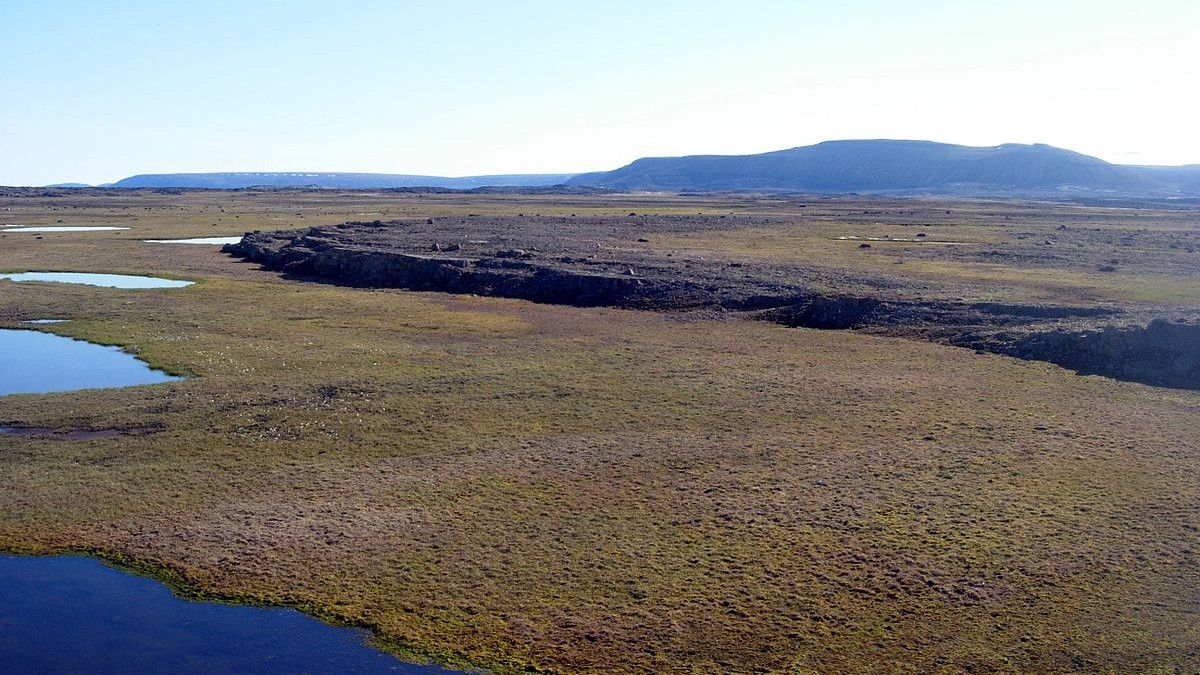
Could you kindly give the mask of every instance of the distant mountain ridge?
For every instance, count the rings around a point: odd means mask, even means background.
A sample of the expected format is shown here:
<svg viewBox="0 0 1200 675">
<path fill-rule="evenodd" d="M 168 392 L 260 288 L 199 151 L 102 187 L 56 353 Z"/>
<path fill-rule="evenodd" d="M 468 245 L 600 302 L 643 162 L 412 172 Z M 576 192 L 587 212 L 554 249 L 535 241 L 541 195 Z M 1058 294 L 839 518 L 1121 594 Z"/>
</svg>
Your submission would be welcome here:
<svg viewBox="0 0 1200 675">
<path fill-rule="evenodd" d="M 567 185 L 626 190 L 674 191 L 788 191 L 822 193 L 880 192 L 946 194 L 1043 193 L 1078 193 L 1155 196 L 1200 196 L 1200 167 L 1147 167 L 1113 164 L 1097 158 L 1046 145 L 1008 144 L 990 147 L 975 147 L 923 141 L 895 140 L 843 140 L 753 155 L 706 155 L 642 158 L 613 171 L 581 174 L 567 181 Z"/>
<path fill-rule="evenodd" d="M 105 186 L 117 188 L 188 188 L 233 189 L 256 187 L 308 187 L 354 189 L 389 188 L 429 188 L 473 189 L 483 187 L 541 187 L 561 184 L 577 174 L 516 174 L 452 177 L 398 174 L 324 172 L 217 172 L 206 173 L 142 174 L 129 177 Z"/>
<path fill-rule="evenodd" d="M 1007 144 L 985 148 L 916 140 L 841 140 L 752 155 L 705 155 L 642 158 L 616 170 L 577 174 L 509 174 L 453 177 L 399 174 L 324 172 L 236 172 L 145 174 L 132 176 L 102 187 L 235 189 L 257 187 L 357 189 L 414 188 L 469 190 L 484 188 L 515 189 L 529 188 L 628 191 L 697 192 L 732 191 L 843 194 L 849 193 L 960 196 L 1025 196 L 1083 198 L 1200 198 L 1200 165 L 1172 166 L 1117 165 L 1091 156 L 1043 144 Z"/>
</svg>

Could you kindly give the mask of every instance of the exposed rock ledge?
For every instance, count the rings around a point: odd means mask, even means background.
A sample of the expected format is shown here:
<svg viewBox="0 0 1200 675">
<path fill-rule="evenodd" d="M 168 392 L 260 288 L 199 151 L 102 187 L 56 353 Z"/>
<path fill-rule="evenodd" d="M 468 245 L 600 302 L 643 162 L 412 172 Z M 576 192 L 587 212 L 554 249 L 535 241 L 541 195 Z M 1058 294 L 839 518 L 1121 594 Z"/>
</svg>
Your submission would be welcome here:
<svg viewBox="0 0 1200 675">
<path fill-rule="evenodd" d="M 1108 306 L 1087 307 L 1038 304 L 971 303 L 942 300 L 915 301 L 872 295 L 821 292 L 794 275 L 767 264 L 751 265 L 671 261 L 636 249 L 586 248 L 569 237 L 564 245 L 550 235 L 522 249 L 495 227 L 486 228 L 487 239 L 463 240 L 441 245 L 421 223 L 387 223 L 371 222 L 290 231 L 248 233 L 240 243 L 225 246 L 224 251 L 282 273 L 346 285 L 488 295 L 575 306 L 606 306 L 661 311 L 730 310 L 791 326 L 827 329 L 860 329 L 878 333 L 920 338 L 1031 360 L 1047 361 L 1076 371 L 1161 386 L 1200 389 L 1200 324 L 1145 319 Z M 542 223 L 550 233 L 554 223 Z"/>
</svg>

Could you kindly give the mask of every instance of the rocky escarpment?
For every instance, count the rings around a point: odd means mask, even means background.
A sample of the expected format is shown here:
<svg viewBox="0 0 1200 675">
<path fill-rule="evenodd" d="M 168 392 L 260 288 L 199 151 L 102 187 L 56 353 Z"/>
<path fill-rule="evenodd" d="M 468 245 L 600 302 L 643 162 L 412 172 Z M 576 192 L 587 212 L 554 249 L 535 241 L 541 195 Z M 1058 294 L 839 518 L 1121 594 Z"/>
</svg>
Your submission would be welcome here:
<svg viewBox="0 0 1200 675">
<path fill-rule="evenodd" d="M 1091 374 L 1161 386 L 1200 389 L 1200 324 L 1171 322 L 1157 318 L 1146 325 L 1105 326 L 1096 330 L 1077 330 L 1062 328 L 1052 330 L 992 334 L 978 337 L 965 335 L 958 340 L 959 344 L 1029 360 L 1043 360 L 1086 374 Z"/>
<path fill-rule="evenodd" d="M 567 228 L 561 219 L 524 218 L 517 229 L 493 221 L 415 221 L 354 223 L 281 232 L 255 232 L 224 248 L 229 253 L 290 275 L 355 286 L 487 295 L 585 307 L 600 306 L 662 311 L 737 312 L 791 326 L 824 329 L 854 329 L 924 339 L 1027 359 L 1047 361 L 1081 372 L 1163 386 L 1200 389 L 1200 324 L 1155 320 L 1118 307 L 978 302 L 944 299 L 913 300 L 853 278 L 854 293 L 830 292 L 823 279 L 777 263 L 674 258 L 651 249 L 618 245 L 625 237 L 614 237 L 610 219 L 572 220 Z M 666 218 L 665 228 L 680 225 Z"/>
<path fill-rule="evenodd" d="M 403 252 L 339 245 L 324 236 L 319 228 L 289 239 L 270 235 L 247 235 L 240 243 L 226 246 L 227 251 L 272 269 L 357 286 L 446 292 L 517 298 L 543 303 L 583 306 L 607 306 L 646 309 L 682 309 L 713 303 L 711 294 L 691 283 L 665 281 L 629 271 L 625 274 L 605 269 L 570 269 L 571 261 L 549 264 L 532 261 L 532 254 L 522 250 L 499 250 L 484 256 Z"/>
<path fill-rule="evenodd" d="M 863 298 L 818 296 L 788 307 L 774 309 L 760 316 L 791 326 L 825 329 L 865 329 L 914 337 L 919 336 L 947 344 L 1031 360 L 1045 361 L 1088 375 L 1097 375 L 1158 386 L 1200 389 L 1200 324 L 1153 319 L 1146 324 L 1108 325 L 1094 321 L 1117 313 L 1107 308 L 1068 308 L 1048 306 L 1021 306 L 939 302 L 915 303 Z M 1040 319 L 1067 319 L 1066 324 L 1046 325 Z M 1085 320 L 1089 328 L 1074 327 L 1072 320 Z"/>
</svg>

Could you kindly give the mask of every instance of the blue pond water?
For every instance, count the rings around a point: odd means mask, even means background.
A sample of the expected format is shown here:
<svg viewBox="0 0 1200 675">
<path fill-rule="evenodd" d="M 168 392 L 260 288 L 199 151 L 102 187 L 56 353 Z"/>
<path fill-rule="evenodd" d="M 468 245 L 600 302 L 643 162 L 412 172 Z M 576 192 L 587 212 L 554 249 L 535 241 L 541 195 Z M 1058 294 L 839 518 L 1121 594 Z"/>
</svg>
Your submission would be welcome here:
<svg viewBox="0 0 1200 675">
<path fill-rule="evenodd" d="M 0 329 L 0 396 L 21 393 L 45 393 L 97 388 L 118 387 L 159 383 L 180 379 L 149 367 L 146 363 L 116 347 L 99 345 L 32 330 Z"/>
<path fill-rule="evenodd" d="M 127 227 L 111 226 L 7 226 L 0 230 L 0 234 L 28 232 L 33 233 L 56 232 L 80 232 L 103 231 L 117 231 L 131 229 Z"/>
<path fill-rule="evenodd" d="M 205 245 L 218 245 L 239 243 L 244 238 L 240 236 L 225 236 L 203 237 L 180 239 L 152 239 L 144 240 L 145 243 L 167 243 L 182 244 Z"/>
<path fill-rule="evenodd" d="M 292 610 L 192 602 L 175 597 L 165 585 L 80 557 L 19 557 L 0 555 L 0 673 L 7 675 L 63 675 L 290 674 L 329 675 L 343 673 L 421 675 L 443 675 L 454 672 L 436 667 L 406 664 L 367 645 L 365 632 L 333 627 Z M 148 384 L 178 379 L 158 371 L 121 350 L 31 330 L 0 329 L 0 395 Z M 22 431 L 0 427 L 0 434 Z"/>
<path fill-rule="evenodd" d="M 4 279 L 16 282 L 49 282 L 66 283 L 126 289 L 177 288 L 188 286 L 194 283 L 189 281 L 166 279 L 148 276 L 69 272 L 26 272 L 0 275 L 0 279 Z"/>
<path fill-rule="evenodd" d="M 123 572 L 91 559 L 78 557 L 25 557 L 0 555 L 0 671 L 10 675 L 54 674 L 125 675 L 172 675 L 202 673 L 209 675 L 360 674 L 444 675 L 453 672 L 438 667 L 406 664 L 367 645 L 364 631 L 331 627 L 293 610 L 192 602 L 175 597 L 167 587 L 156 581 Z"/>
</svg>

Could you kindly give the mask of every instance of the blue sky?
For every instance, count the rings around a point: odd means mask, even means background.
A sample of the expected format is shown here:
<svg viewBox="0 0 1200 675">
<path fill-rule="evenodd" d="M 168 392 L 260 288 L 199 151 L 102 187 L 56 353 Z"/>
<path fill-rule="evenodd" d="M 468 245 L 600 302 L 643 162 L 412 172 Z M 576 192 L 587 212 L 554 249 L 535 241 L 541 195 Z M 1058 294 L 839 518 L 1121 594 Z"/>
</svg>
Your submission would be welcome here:
<svg viewBox="0 0 1200 675">
<path fill-rule="evenodd" d="M 608 169 L 646 155 L 758 152 L 841 138 L 919 138 L 978 145 L 1041 141 L 1125 163 L 1200 163 L 1200 3 L 1194 0 L 884 1 L 809 2 L 799 1 L 483 1 L 95 2 L 0 0 L 0 184 L 39 184 L 62 181 L 107 182 L 133 173 L 235 170 L 325 170 L 454 175 Z"/>
</svg>

